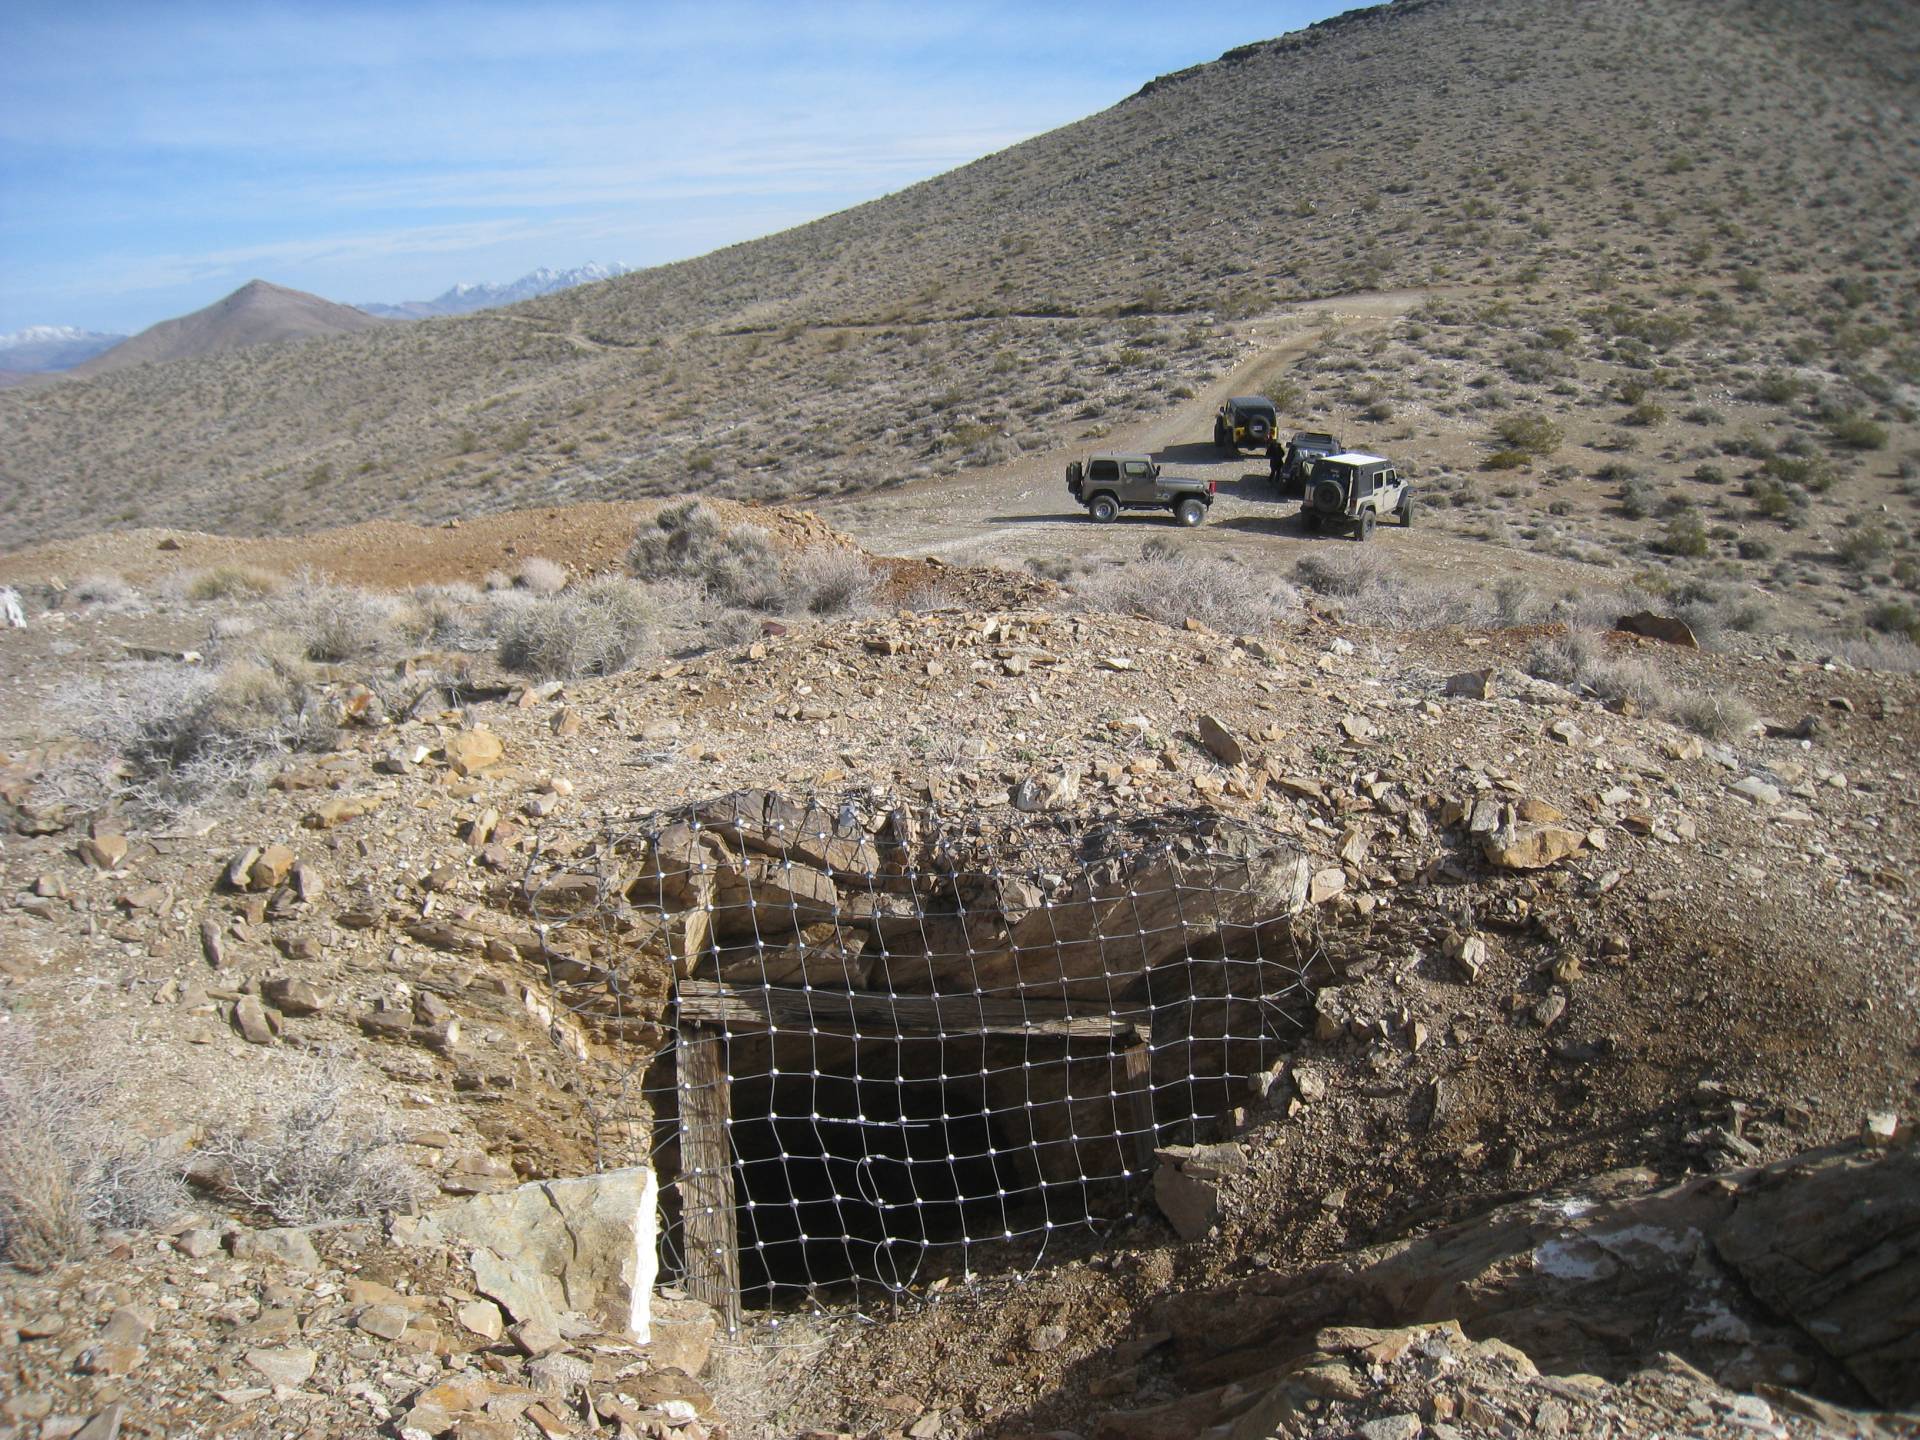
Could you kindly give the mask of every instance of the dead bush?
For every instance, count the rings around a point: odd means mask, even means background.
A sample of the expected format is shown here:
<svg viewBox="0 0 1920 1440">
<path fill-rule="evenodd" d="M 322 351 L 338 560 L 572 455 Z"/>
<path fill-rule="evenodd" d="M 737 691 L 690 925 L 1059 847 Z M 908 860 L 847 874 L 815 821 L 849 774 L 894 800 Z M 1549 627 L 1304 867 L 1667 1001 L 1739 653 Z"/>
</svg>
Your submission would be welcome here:
<svg viewBox="0 0 1920 1440">
<path fill-rule="evenodd" d="M 1706 738 L 1723 741 L 1734 739 L 1749 732 L 1756 722 L 1755 712 L 1740 696 L 1729 692 L 1705 692 L 1682 691 L 1674 699 L 1671 718 Z"/>
<path fill-rule="evenodd" d="M 570 679 L 621 672 L 653 648 L 653 607 L 645 587 L 623 577 L 607 576 L 553 595 L 536 598 L 509 610 L 501 630 L 498 651 L 500 662 L 508 668 L 546 678 Z"/>
<path fill-rule="evenodd" d="M 98 1226 L 132 1228 L 163 1223 L 185 1207 L 187 1197 L 179 1166 L 157 1146 L 128 1132 L 111 1082 L 102 1071 L 55 1060 L 23 1023 L 0 1024 L 0 1259 L 26 1270 L 43 1270 L 85 1252 Z"/>
<path fill-rule="evenodd" d="M 863 555 L 856 551 L 823 546 L 810 548 L 793 557 L 786 568 L 786 591 L 783 608 L 825 616 L 864 612 L 873 607 L 881 581 Z"/>
<path fill-rule="evenodd" d="M 196 1152 L 192 1172 L 195 1181 L 229 1200 L 287 1225 L 412 1208 L 423 1190 L 417 1173 L 397 1157 L 398 1135 L 384 1122 L 350 1103 L 351 1081 L 345 1065 L 336 1057 L 307 1057 L 291 1076 L 272 1086 L 245 1118 L 214 1125 Z"/>
<path fill-rule="evenodd" d="M 181 582 L 181 594 L 189 601 L 208 601 L 258 598 L 276 593 L 283 587 L 284 582 L 280 576 L 259 566 L 237 562 L 232 562 L 188 573 Z"/>
<path fill-rule="evenodd" d="M 1299 613 L 1300 597 L 1294 586 L 1237 561 L 1178 553 L 1159 553 L 1138 561 L 1122 563 L 1085 575 L 1074 584 L 1073 594 L 1084 609 L 1125 614 L 1140 612 L 1174 620 L 1191 618 L 1223 632 L 1258 631 L 1275 622 L 1291 619 Z"/>
<path fill-rule="evenodd" d="M 418 638 L 426 632 L 428 621 L 420 611 L 401 598 L 305 580 L 287 591 L 279 607 L 280 623 L 302 638 L 307 658 L 318 663 L 341 663 L 373 659 L 409 639 Z"/>
<path fill-rule="evenodd" d="M 1608 703 L 1630 703 L 1643 713 L 1671 715 L 1680 695 L 1657 666 L 1636 657 L 1609 656 L 1604 641 L 1586 632 L 1574 631 L 1566 635 L 1538 642 L 1527 656 L 1527 670 L 1536 677 L 1589 693 Z"/>
<path fill-rule="evenodd" d="M 106 573 L 97 573 L 80 578 L 71 584 L 60 596 L 61 608 L 123 608 L 138 599 L 134 588 L 120 576 Z"/>
<path fill-rule="evenodd" d="M 515 586 L 541 594 L 554 594 L 564 589 L 569 577 L 565 566 L 546 558 L 535 556 L 523 562 L 514 579 Z"/>
<path fill-rule="evenodd" d="M 62 698 L 77 730 L 114 749 L 125 763 L 119 786 L 140 819 L 164 822 L 216 796 L 246 786 L 262 763 L 294 751 L 328 748 L 336 735 L 335 719 L 300 672 L 258 657 L 237 659 L 213 674 L 161 664 L 130 667 L 111 685 L 100 683 L 72 687 Z"/>
</svg>

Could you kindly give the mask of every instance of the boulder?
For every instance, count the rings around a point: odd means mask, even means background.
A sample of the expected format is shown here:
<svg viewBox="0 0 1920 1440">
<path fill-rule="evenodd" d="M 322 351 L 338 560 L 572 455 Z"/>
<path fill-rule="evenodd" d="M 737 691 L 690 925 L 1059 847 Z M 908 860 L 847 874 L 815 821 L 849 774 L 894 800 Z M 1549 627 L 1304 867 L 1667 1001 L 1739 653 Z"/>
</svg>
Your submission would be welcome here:
<svg viewBox="0 0 1920 1440">
<path fill-rule="evenodd" d="M 1580 851 L 1585 845 L 1585 836 L 1578 831 L 1552 823 L 1511 827 L 1497 831 L 1483 840 L 1483 852 L 1488 863 L 1503 869 L 1529 870 L 1546 868 Z"/>
<path fill-rule="evenodd" d="M 641 1342 L 649 1340 L 651 1292 L 657 1265 L 656 1175 L 649 1167 L 634 1167 L 573 1179 L 541 1181 L 496 1194 L 477 1196 L 427 1215 L 395 1220 L 395 1237 L 416 1243 L 468 1248 L 477 1291 L 498 1302 L 516 1321 L 537 1323 L 558 1331 L 563 1314 L 576 1311 Z"/>
<path fill-rule="evenodd" d="M 1690 627 L 1679 619 L 1644 610 L 1617 618 L 1615 630 L 1686 648 L 1698 648 L 1698 641 Z"/>
<path fill-rule="evenodd" d="M 1242 764 L 1246 757 L 1245 747 L 1221 721 L 1210 715 L 1202 714 L 1196 721 L 1196 731 L 1201 744 L 1217 760 L 1224 765 L 1231 766 Z"/>
<path fill-rule="evenodd" d="M 500 762 L 504 756 L 504 742 L 489 730 L 462 730 L 449 737 L 444 744 L 443 753 L 447 763 L 460 776 L 470 776 L 478 774 Z"/>
</svg>

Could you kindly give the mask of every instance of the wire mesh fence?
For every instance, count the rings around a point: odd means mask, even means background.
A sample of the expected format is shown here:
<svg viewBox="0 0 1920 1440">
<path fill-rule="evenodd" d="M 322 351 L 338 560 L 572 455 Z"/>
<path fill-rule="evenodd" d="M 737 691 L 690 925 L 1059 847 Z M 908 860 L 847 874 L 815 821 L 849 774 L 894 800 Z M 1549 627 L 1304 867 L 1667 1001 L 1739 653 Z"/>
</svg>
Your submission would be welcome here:
<svg viewBox="0 0 1920 1440">
<path fill-rule="evenodd" d="M 663 1265 L 723 1312 L 876 1287 L 898 1296 L 924 1280 L 998 1262 L 1031 1264 L 1057 1233 L 1127 1217 L 1141 1202 L 1157 1146 L 1195 1141 L 1293 1044 L 1310 1009 L 1310 953 L 1302 924 L 1310 867 L 1286 839 L 1208 810 L 1105 818 L 984 808 L 942 810 L 865 793 L 799 798 L 748 790 L 616 826 L 575 854 L 537 856 L 523 887 L 559 1003 L 606 1036 L 654 1054 L 643 1080 L 651 1155 L 603 1154 L 605 1164 L 651 1159 L 663 1176 Z M 636 1071 L 611 1086 L 630 1112 Z"/>
</svg>

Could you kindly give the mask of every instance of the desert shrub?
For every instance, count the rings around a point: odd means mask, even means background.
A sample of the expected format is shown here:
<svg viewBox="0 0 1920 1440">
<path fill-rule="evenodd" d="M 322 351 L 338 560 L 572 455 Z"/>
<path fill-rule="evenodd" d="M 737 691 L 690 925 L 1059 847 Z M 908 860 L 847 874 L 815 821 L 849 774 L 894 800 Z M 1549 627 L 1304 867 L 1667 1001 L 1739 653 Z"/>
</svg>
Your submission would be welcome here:
<svg viewBox="0 0 1920 1440">
<path fill-rule="evenodd" d="M 137 598 L 133 587 L 118 575 L 97 573 L 80 578 L 73 583 L 61 594 L 60 601 L 62 608 L 81 607 L 117 608 L 130 604 Z"/>
<path fill-rule="evenodd" d="M 1836 551 L 1841 560 L 1852 569 L 1865 571 L 1886 558 L 1892 551 L 1892 540 L 1885 525 L 1877 516 L 1859 513 L 1851 518 L 1836 544 Z"/>
<path fill-rule="evenodd" d="M 1802 486 L 1815 493 L 1823 493 L 1832 488 L 1838 478 L 1838 471 L 1832 462 L 1822 455 L 1804 456 L 1779 453 L 1767 458 L 1763 467 L 1766 474 L 1786 485 Z"/>
<path fill-rule="evenodd" d="M 161 1223 L 184 1209 L 187 1198 L 178 1163 L 170 1163 L 159 1148 L 138 1138 L 123 1124 L 106 1071 L 52 1058 L 43 1052 L 25 1023 L 0 1024 L 0 1259 L 25 1270 L 42 1270 L 83 1253 L 99 1225 L 130 1228 Z"/>
<path fill-rule="evenodd" d="M 77 728 L 117 751 L 126 764 L 119 786 L 140 820 L 167 820 L 217 795 L 242 790 L 265 762 L 298 750 L 328 749 L 336 735 L 333 713 L 309 687 L 303 669 L 257 649 L 210 674 L 170 665 L 133 666 L 112 684 L 94 683 L 71 687 L 62 699 Z"/>
<path fill-rule="evenodd" d="M 1039 577 L 1058 583 L 1064 583 L 1071 579 L 1078 568 L 1074 562 L 1066 557 L 1048 556 L 1029 556 L 1024 562 L 1027 569 Z"/>
<path fill-rule="evenodd" d="M 568 573 L 565 566 L 544 557 L 534 556 L 527 559 L 520 565 L 513 582 L 516 587 L 540 594 L 554 594 L 563 589 L 568 581 Z"/>
<path fill-rule="evenodd" d="M 1901 635 L 1920 644 L 1920 610 L 1905 600 L 1895 599 L 1876 603 L 1866 612 L 1866 623 L 1871 630 L 1884 634 Z"/>
<path fill-rule="evenodd" d="M 1298 613 L 1300 596 L 1292 586 L 1245 564 L 1226 559 L 1173 553 L 1104 568 L 1080 579 L 1073 589 L 1076 598 L 1084 609 L 1125 614 L 1143 611 L 1160 616 L 1191 618 L 1216 629 L 1230 631 L 1258 630 Z"/>
<path fill-rule="evenodd" d="M 1886 427 L 1865 416 L 1845 413 L 1829 422 L 1829 432 L 1835 441 L 1851 449 L 1862 450 L 1878 450 L 1886 447 L 1889 435 Z"/>
<path fill-rule="evenodd" d="M 510 611 L 501 628 L 498 655 L 503 667 L 545 678 L 571 679 L 614 674 L 628 668 L 652 647 L 653 607 L 644 587 L 624 577 L 608 576 L 553 594 L 526 601 Z"/>
<path fill-rule="evenodd" d="M 190 601 L 207 601 L 258 598 L 276 593 L 284 583 L 280 576 L 259 566 L 238 562 L 231 562 L 193 572 L 183 579 L 182 594 Z"/>
<path fill-rule="evenodd" d="M 784 608 L 825 616 L 861 612 L 871 608 L 879 592 L 880 579 L 859 551 L 818 545 L 793 556 L 784 569 L 787 589 Z"/>
<path fill-rule="evenodd" d="M 651 525 L 642 526 L 627 554 L 627 564 L 635 577 L 645 580 L 679 579 L 694 582 L 726 604 L 750 610 L 778 611 L 784 598 L 782 567 L 766 531 L 747 524 L 728 526 L 711 507 L 695 499 L 662 508 Z"/>
<path fill-rule="evenodd" d="M 1386 582 L 1392 577 L 1393 567 L 1379 549 L 1369 546 L 1356 549 L 1315 549 L 1302 556 L 1294 567 L 1294 580 L 1313 593 L 1334 597 L 1350 597 Z"/>
<path fill-rule="evenodd" d="M 424 633 L 424 618 L 398 597 L 304 579 L 284 592 L 275 609 L 280 623 L 302 639 L 307 659 L 320 663 L 340 663 L 373 659 L 410 635 Z"/>
<path fill-rule="evenodd" d="M 1649 713 L 1667 712 L 1677 696 L 1663 673 L 1647 662 L 1635 657 L 1609 656 L 1603 640 L 1582 631 L 1572 631 L 1566 635 L 1538 642 L 1527 655 L 1526 668 L 1536 677 L 1592 693 L 1607 702 L 1628 702 Z"/>
<path fill-rule="evenodd" d="M 1660 402 L 1646 398 L 1633 407 L 1624 418 L 1625 423 L 1640 427 L 1650 427 L 1665 423 L 1668 418 L 1668 411 Z"/>
<path fill-rule="evenodd" d="M 1705 556 L 1709 550 L 1709 539 L 1706 524 L 1697 512 L 1691 509 L 1683 509 L 1672 515 L 1662 534 L 1658 547 L 1670 554 L 1695 558 Z"/>
<path fill-rule="evenodd" d="M 1742 537 L 1736 543 L 1736 551 L 1742 559 L 1763 561 L 1771 559 L 1775 553 L 1774 546 L 1762 537 Z"/>
<path fill-rule="evenodd" d="M 1706 738 L 1722 741 L 1733 739 L 1750 731 L 1756 722 L 1755 712 L 1741 697 L 1729 691 L 1720 690 L 1711 692 L 1681 691 L 1674 698 L 1670 711 L 1672 719 Z"/>
<path fill-rule="evenodd" d="M 337 1058 L 308 1057 L 291 1079 L 271 1088 L 244 1121 L 229 1121 L 212 1126 L 195 1154 L 194 1178 L 223 1196 L 286 1225 L 410 1208 L 423 1191 L 418 1175 L 397 1156 L 398 1135 L 388 1126 L 351 1105 L 348 1074 Z"/>
<path fill-rule="evenodd" d="M 1534 413 L 1506 416 L 1494 429 L 1507 449 L 1538 456 L 1551 455 L 1564 444 L 1564 433 L 1558 425 L 1543 415 Z"/>
<path fill-rule="evenodd" d="M 1620 503 L 1623 515 L 1630 519 L 1639 520 L 1651 515 L 1659 502 L 1658 493 L 1653 486 L 1644 480 L 1633 479 L 1626 482 L 1621 488 Z"/>
<path fill-rule="evenodd" d="M 1500 448 L 1489 453 L 1482 463 L 1484 469 L 1491 471 L 1503 471 L 1523 468 L 1530 464 L 1533 457 L 1529 451 L 1507 448 Z"/>
</svg>

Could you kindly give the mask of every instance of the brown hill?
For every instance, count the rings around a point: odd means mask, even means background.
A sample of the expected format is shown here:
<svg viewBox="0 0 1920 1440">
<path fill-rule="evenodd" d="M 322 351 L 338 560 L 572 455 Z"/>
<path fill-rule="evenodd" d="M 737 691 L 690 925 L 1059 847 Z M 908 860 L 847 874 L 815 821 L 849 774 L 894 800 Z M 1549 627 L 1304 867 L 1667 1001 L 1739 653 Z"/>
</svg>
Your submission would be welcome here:
<svg viewBox="0 0 1920 1440">
<path fill-rule="evenodd" d="M 1602 2 L 1572 10 L 1543 0 L 1419 0 L 1357 13 L 1156 81 L 1114 108 L 880 201 L 762 240 L 489 314 L 286 349 L 216 355 L 0 400 L 8 441 L 0 513 L 16 543 L 127 524 L 262 533 L 379 516 L 434 521 L 478 511 L 701 490 L 740 500 L 855 495 L 1040 455 L 1173 413 L 1254 352 L 1271 357 L 1235 382 L 1275 388 L 1287 417 L 1389 449 L 1421 478 L 1425 526 L 1692 584 L 1813 593 L 1827 620 L 1900 619 L 1912 495 L 1865 536 L 1852 523 L 1913 471 L 1920 304 L 1910 247 L 1920 37 L 1899 4 Z M 1266 351 L 1269 317 L 1313 298 L 1385 291 L 1405 299 L 1395 324 L 1356 331 L 1337 317 L 1309 319 L 1283 353 Z"/>
<path fill-rule="evenodd" d="M 378 328 L 383 322 L 355 309 L 306 293 L 255 279 L 214 304 L 187 315 L 156 324 L 68 372 L 81 378 L 141 365 L 187 360 L 276 343 L 352 333 Z"/>
</svg>

